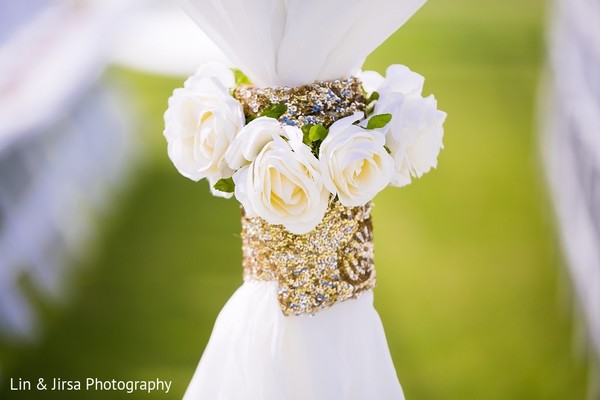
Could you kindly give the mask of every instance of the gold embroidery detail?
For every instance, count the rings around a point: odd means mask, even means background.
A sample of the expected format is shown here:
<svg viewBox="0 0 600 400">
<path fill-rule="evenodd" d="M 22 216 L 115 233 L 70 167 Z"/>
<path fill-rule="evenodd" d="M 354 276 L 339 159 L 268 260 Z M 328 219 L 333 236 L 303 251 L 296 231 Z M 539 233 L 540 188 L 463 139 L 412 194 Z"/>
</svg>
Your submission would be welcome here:
<svg viewBox="0 0 600 400">
<path fill-rule="evenodd" d="M 279 119 L 282 123 L 301 127 L 306 124 L 322 124 L 327 127 L 337 120 L 353 114 L 358 111 L 365 111 L 364 99 L 361 81 L 354 76 L 346 79 L 330 81 L 320 81 L 307 85 L 296 87 L 275 87 L 259 88 L 248 86 L 237 87 L 233 95 L 244 106 L 244 112 L 247 117 L 256 117 L 266 108 L 273 104 L 283 103 L 287 106 L 287 110 Z"/>
<path fill-rule="evenodd" d="M 373 261 L 372 223 L 370 215 L 371 203 L 361 207 L 346 207 L 333 200 L 322 222 L 311 232 L 301 235 L 290 233 L 283 226 L 270 224 L 258 217 L 252 218 L 242 217 L 242 229 L 244 280 L 278 281 L 279 285 L 278 297 L 282 311 L 286 315 L 311 314 L 331 306 L 335 303 L 358 297 L 363 292 L 375 287 L 375 271 Z"/>
</svg>

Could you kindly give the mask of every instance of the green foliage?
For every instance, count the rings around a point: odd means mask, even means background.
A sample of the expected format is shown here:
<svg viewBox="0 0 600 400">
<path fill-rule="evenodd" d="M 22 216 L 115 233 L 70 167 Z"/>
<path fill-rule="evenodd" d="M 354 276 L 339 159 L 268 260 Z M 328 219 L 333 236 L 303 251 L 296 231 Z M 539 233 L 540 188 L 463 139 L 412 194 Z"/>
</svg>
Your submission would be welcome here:
<svg viewBox="0 0 600 400">
<path fill-rule="evenodd" d="M 303 133 L 303 143 L 309 146 L 312 146 L 312 142 L 310 139 L 310 130 L 312 126 L 315 126 L 312 124 L 305 124 L 307 125 L 303 125 L 301 129 Z"/>
<path fill-rule="evenodd" d="M 380 97 L 379 93 L 375 91 L 370 96 L 365 98 L 365 101 L 367 105 L 365 112 L 367 116 L 371 115 L 373 112 L 376 102 L 379 98 Z"/>
<path fill-rule="evenodd" d="M 320 145 L 322 141 L 326 138 L 329 132 L 328 128 L 321 124 L 307 124 L 301 127 L 303 134 L 303 143 L 310 147 L 313 153 L 318 156 Z"/>
<path fill-rule="evenodd" d="M 214 189 L 222 192 L 229 193 L 233 193 L 235 189 L 235 184 L 233 180 L 233 178 L 222 178 L 224 179 L 220 179 L 213 185 Z"/>
<path fill-rule="evenodd" d="M 259 115 L 260 116 L 269 117 L 277 119 L 281 117 L 287 110 L 287 106 L 283 103 L 274 103 L 276 104 L 272 104 L 263 110 Z"/>
<path fill-rule="evenodd" d="M 328 134 L 329 130 L 326 128 L 321 124 L 317 124 L 310 127 L 308 135 L 309 136 L 309 140 L 313 142 L 325 139 Z"/>
<path fill-rule="evenodd" d="M 236 68 L 232 68 L 231 70 L 233 71 L 235 78 L 235 82 L 236 86 L 241 86 L 252 85 L 252 83 L 250 80 L 240 69 Z"/>
<path fill-rule="evenodd" d="M 376 115 L 373 115 L 373 116 L 369 118 L 366 129 L 370 130 L 375 129 L 383 128 L 384 127 L 390 122 L 392 118 L 392 114 L 380 114 Z"/>
<path fill-rule="evenodd" d="M 380 96 L 378 92 L 376 91 L 375 90 L 366 100 L 366 104 L 369 104 L 379 99 Z"/>
</svg>

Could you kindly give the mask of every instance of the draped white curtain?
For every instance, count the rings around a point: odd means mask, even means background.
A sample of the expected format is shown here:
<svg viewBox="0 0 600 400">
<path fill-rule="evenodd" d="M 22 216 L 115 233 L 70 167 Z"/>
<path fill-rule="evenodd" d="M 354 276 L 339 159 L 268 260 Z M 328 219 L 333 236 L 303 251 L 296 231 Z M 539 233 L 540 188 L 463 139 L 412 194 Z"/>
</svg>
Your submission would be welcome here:
<svg viewBox="0 0 600 400">
<path fill-rule="evenodd" d="M 597 356 L 600 360 L 600 3 L 592 0 L 556 0 L 551 30 L 549 95 L 544 97 L 547 102 L 545 132 L 543 143 L 547 172 L 558 217 L 564 251 L 579 305 L 583 311 L 587 332 Z M 600 394 L 600 382 L 597 389 Z"/>
<path fill-rule="evenodd" d="M 247 74 L 256 85 L 263 86 L 285 85 L 296 86 L 310 83 L 316 80 L 331 80 L 349 76 L 358 70 L 366 57 L 370 53 L 402 25 L 424 4 L 425 0 L 208 0 L 175 0 L 222 50 L 230 60 Z"/>
</svg>

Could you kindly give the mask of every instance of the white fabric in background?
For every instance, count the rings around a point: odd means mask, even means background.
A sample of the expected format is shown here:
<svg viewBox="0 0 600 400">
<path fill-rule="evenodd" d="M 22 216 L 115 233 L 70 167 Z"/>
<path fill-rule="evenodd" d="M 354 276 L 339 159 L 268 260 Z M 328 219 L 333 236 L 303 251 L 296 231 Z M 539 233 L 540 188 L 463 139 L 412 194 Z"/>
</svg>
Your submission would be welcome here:
<svg viewBox="0 0 600 400">
<path fill-rule="evenodd" d="M 0 1 L 0 335 L 3 340 L 33 340 L 41 331 L 36 309 L 22 289 L 21 281 L 25 276 L 38 294 L 48 301 L 64 301 L 67 287 L 64 283 L 68 265 L 82 253 L 93 236 L 96 217 L 105 212 L 115 191 L 124 180 L 133 163 L 135 151 L 128 134 L 130 117 L 118 107 L 115 89 L 98 80 L 106 66 L 111 40 L 119 34 L 119 28 L 142 0 L 63 1 L 59 0 L 34 0 Z"/>
<path fill-rule="evenodd" d="M 574 288 L 578 305 L 581 309 L 591 350 L 595 351 L 596 360 L 600 360 L 600 3 L 588 0 L 555 0 L 553 18 L 549 37 L 550 69 L 547 92 L 542 99 L 545 103 L 542 143 L 545 159 L 545 167 L 558 219 L 563 250 Z M 594 393 L 600 396 L 600 379 L 594 379 Z"/>
<path fill-rule="evenodd" d="M 425 0 L 205 0 L 174 0 L 188 13 L 234 64 L 245 72 L 257 86 L 272 86 L 277 85 L 298 86 L 318 80 L 331 80 L 346 77 L 356 72 L 369 54 L 403 24 L 424 4 Z"/>
<path fill-rule="evenodd" d="M 380 319 L 372 304 L 374 295 L 370 290 L 357 299 L 337 304 L 314 315 L 284 317 L 277 301 L 277 282 L 248 281 L 242 285 L 224 307 L 217 320 L 208 345 L 183 400 L 207 399 L 214 400 L 244 399 L 248 400 L 400 400 L 404 398 L 393 365 Z"/>
<path fill-rule="evenodd" d="M 112 53 L 112 62 L 130 68 L 153 74 L 170 75 L 181 77 L 193 74 L 200 64 L 215 62 L 230 66 L 231 63 L 220 50 L 177 5 L 170 1 L 158 0 L 147 1 L 148 6 L 142 7 L 129 18 L 121 36 L 115 46 Z"/>
</svg>

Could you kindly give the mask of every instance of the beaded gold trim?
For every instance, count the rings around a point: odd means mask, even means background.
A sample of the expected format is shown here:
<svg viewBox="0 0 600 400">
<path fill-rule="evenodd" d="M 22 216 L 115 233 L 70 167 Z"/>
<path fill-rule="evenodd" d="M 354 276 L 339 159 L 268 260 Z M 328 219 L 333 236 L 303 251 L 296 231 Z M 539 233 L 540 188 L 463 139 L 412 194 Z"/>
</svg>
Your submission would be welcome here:
<svg viewBox="0 0 600 400">
<path fill-rule="evenodd" d="M 372 224 L 370 215 L 371 203 L 361 207 L 346 207 L 333 200 L 322 222 L 311 232 L 301 235 L 291 233 L 282 226 L 270 224 L 258 217 L 252 218 L 242 217 L 242 232 L 244 280 L 278 281 L 279 285 L 278 297 L 281 308 L 285 315 L 311 314 L 331 306 L 336 303 L 356 297 L 375 286 L 375 271 L 373 260 Z"/>
<path fill-rule="evenodd" d="M 322 124 L 327 127 L 337 120 L 350 115 L 358 111 L 365 111 L 364 99 L 361 81 L 354 76 L 346 79 L 330 81 L 318 81 L 311 84 L 298 87 L 277 87 L 259 88 L 248 86 L 239 86 L 234 93 L 234 97 L 244 106 L 244 112 L 247 117 L 256 117 L 266 108 L 273 104 L 283 103 L 287 106 L 287 110 L 279 119 L 282 123 L 301 127 L 306 124 Z"/>
</svg>

